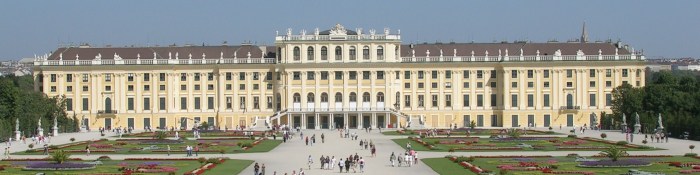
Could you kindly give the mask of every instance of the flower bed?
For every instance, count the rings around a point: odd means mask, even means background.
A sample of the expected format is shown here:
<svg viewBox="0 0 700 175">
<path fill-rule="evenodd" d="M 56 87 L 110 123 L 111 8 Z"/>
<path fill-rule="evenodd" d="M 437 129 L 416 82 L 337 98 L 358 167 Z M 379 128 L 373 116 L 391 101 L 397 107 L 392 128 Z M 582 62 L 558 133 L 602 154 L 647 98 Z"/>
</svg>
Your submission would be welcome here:
<svg viewBox="0 0 700 175">
<path fill-rule="evenodd" d="M 6 159 L 2 159 L 2 161 L 46 161 L 51 160 L 48 157 L 46 158 L 22 158 Z M 71 158 L 68 160 L 75 161 L 82 161 L 82 159 L 80 158 Z"/>
<path fill-rule="evenodd" d="M 587 161 L 581 162 L 577 167 L 598 168 L 620 167 L 638 167 L 649 166 L 653 165 L 649 162 L 644 161 L 635 159 L 626 159 L 624 160 L 619 160 L 615 161 L 609 160 Z"/>
<path fill-rule="evenodd" d="M 154 160 L 165 160 L 182 161 L 186 161 L 197 160 L 197 158 L 126 158 L 123 160 L 139 160 L 143 161 Z"/>
<path fill-rule="evenodd" d="M 497 138 L 490 140 L 493 142 L 519 142 L 536 141 L 549 140 L 553 139 L 557 139 L 557 137 L 523 137 L 517 138 L 510 137 L 506 138 Z"/>
<path fill-rule="evenodd" d="M 216 167 L 216 165 L 217 163 L 213 163 L 209 162 L 211 163 L 207 163 L 200 167 L 194 170 L 184 173 L 186 175 L 198 175 L 202 174 L 206 171 Z M 218 161 L 219 161 L 218 163 L 221 163 L 225 162 L 225 159 L 219 158 Z"/>
<path fill-rule="evenodd" d="M 40 162 L 36 162 L 38 163 L 32 163 L 27 166 L 24 167 L 23 170 L 55 170 L 59 171 L 72 170 L 83 170 L 94 169 L 95 165 L 94 164 L 74 163 L 68 162 L 60 164 L 54 163 Z"/>
</svg>

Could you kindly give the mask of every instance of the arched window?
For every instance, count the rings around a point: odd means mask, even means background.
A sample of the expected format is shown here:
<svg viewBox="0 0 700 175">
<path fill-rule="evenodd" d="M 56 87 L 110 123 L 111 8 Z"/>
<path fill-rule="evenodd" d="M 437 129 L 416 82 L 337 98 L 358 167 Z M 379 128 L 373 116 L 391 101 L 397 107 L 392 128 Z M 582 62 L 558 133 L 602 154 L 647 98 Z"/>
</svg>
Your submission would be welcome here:
<svg viewBox="0 0 700 175">
<path fill-rule="evenodd" d="M 335 102 L 342 102 L 343 98 L 342 93 L 338 92 L 335 94 Z"/>
<path fill-rule="evenodd" d="M 335 49 L 335 60 L 340 60 L 344 59 L 342 57 L 342 48 L 340 46 L 336 46 Z"/>
<path fill-rule="evenodd" d="M 378 92 L 377 95 L 377 102 L 384 102 L 384 93 L 382 92 Z"/>
<path fill-rule="evenodd" d="M 363 102 L 370 102 L 370 93 L 366 92 L 364 93 L 363 94 Z"/>
<path fill-rule="evenodd" d="M 307 49 L 307 60 L 312 61 L 314 60 L 314 48 L 311 46 L 310 45 Z"/>
<path fill-rule="evenodd" d="M 300 94 L 299 93 L 295 93 L 293 96 L 293 102 L 295 103 L 299 103 L 301 101 L 300 98 Z"/>
<path fill-rule="evenodd" d="M 567 99 L 567 108 L 573 108 L 574 104 L 573 103 L 573 95 L 571 94 L 567 94 L 566 99 L 567 97 L 566 101 Z"/>
<path fill-rule="evenodd" d="M 327 47 L 325 46 L 324 45 L 321 49 L 321 60 L 327 60 L 328 58 Z"/>
<path fill-rule="evenodd" d="M 328 94 L 324 92 L 323 94 L 322 92 L 321 98 L 321 102 L 326 102 L 327 104 L 328 100 Z"/>
<path fill-rule="evenodd" d="M 365 60 L 369 60 L 370 58 L 369 56 L 370 50 L 368 46 L 364 46 L 363 49 L 363 59 Z"/>
<path fill-rule="evenodd" d="M 357 102 L 357 96 L 355 92 L 351 92 L 350 96 L 349 97 L 350 102 Z"/>
<path fill-rule="evenodd" d="M 310 103 L 314 103 L 315 101 L 315 97 L 313 93 L 308 93 L 307 98 L 307 102 Z"/>
<path fill-rule="evenodd" d="M 293 57 L 294 61 L 299 61 L 300 59 L 300 48 L 298 47 L 294 47 L 293 52 Z"/>
<path fill-rule="evenodd" d="M 111 98 L 107 97 L 105 100 L 105 113 L 112 113 L 112 103 Z"/>
<path fill-rule="evenodd" d="M 384 51 L 383 46 L 378 46 L 377 49 L 377 60 L 384 60 Z"/>
<path fill-rule="evenodd" d="M 350 60 L 356 60 L 356 48 L 353 46 L 351 46 L 349 50 Z"/>
</svg>

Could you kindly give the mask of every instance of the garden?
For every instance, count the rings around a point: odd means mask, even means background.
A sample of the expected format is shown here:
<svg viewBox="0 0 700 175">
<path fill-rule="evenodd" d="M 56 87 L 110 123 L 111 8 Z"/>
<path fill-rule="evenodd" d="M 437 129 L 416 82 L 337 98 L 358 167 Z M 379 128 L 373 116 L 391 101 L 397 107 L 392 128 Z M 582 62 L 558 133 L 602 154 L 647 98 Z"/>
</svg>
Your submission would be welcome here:
<svg viewBox="0 0 700 175">
<path fill-rule="evenodd" d="M 491 138 L 469 137 L 418 137 L 410 136 L 406 139 L 393 139 L 394 142 L 407 149 L 407 143 L 410 143 L 412 149 L 419 151 L 456 152 L 457 151 L 596 151 L 603 150 L 612 145 L 616 145 L 628 151 L 658 150 L 658 149 L 642 145 L 630 144 L 624 141 L 617 142 L 601 139 L 585 137 L 581 138 L 573 137 L 540 137 L 536 136 L 528 137 L 497 137 Z"/>
<path fill-rule="evenodd" d="M 183 174 L 187 175 L 204 174 L 237 174 L 254 162 L 249 160 L 241 160 L 221 158 L 181 158 L 165 159 L 143 158 L 135 158 L 123 160 L 112 160 L 107 156 L 102 156 L 95 160 L 84 160 L 77 158 L 70 158 L 70 153 L 59 150 L 52 153 L 49 158 L 37 159 L 5 159 L 0 162 L 0 174 L 36 174 L 40 173 L 51 174 L 79 174 L 83 175 L 98 174 Z"/>
<path fill-rule="evenodd" d="M 689 174 L 700 173 L 700 158 L 693 156 L 646 155 L 627 155 L 625 151 L 613 146 L 602 152 L 598 155 L 590 157 L 582 157 L 576 154 L 570 154 L 564 157 L 540 156 L 483 156 L 461 157 L 447 156 L 444 158 L 433 158 L 421 159 L 424 163 L 440 174 L 511 174 L 516 175 L 555 174 L 581 174 L 586 175 L 629 174 L 640 174 L 650 175 L 673 174 Z"/>
<path fill-rule="evenodd" d="M 458 136 L 465 137 L 474 136 L 481 136 L 504 135 L 509 131 L 506 129 L 492 129 L 470 128 L 459 128 L 457 129 L 434 129 L 410 130 L 406 130 L 386 131 L 381 134 L 388 135 L 402 135 L 413 136 L 426 135 L 433 134 L 437 136 Z M 553 131 L 526 130 L 517 129 L 524 135 L 562 135 Z"/>
<path fill-rule="evenodd" d="M 92 154 L 166 154 L 169 152 L 172 154 L 185 154 L 187 146 L 199 147 L 199 153 L 204 154 L 219 154 L 240 153 L 267 152 L 278 146 L 282 142 L 279 140 L 269 140 L 264 138 L 246 137 L 240 138 L 201 138 L 196 140 L 184 139 L 163 139 L 153 138 L 141 139 L 137 138 L 109 140 L 104 139 L 93 141 L 87 141 L 77 142 L 61 145 L 52 145 L 48 147 L 50 153 L 60 150 L 72 153 L 86 153 L 85 147 L 89 145 Z M 34 155 L 43 154 L 43 146 L 38 146 L 23 152 L 14 153 L 20 155 Z"/>
<path fill-rule="evenodd" d="M 251 131 L 229 130 L 225 131 L 221 130 L 199 130 L 200 138 L 205 137 L 242 137 L 259 136 L 268 135 L 271 133 L 267 131 Z M 166 137 L 176 137 L 176 135 L 179 137 L 194 138 L 193 131 L 190 130 L 186 131 L 166 131 L 146 132 L 127 134 L 122 135 L 122 138 L 150 138 L 157 137 L 159 134 L 164 133 Z"/>
</svg>

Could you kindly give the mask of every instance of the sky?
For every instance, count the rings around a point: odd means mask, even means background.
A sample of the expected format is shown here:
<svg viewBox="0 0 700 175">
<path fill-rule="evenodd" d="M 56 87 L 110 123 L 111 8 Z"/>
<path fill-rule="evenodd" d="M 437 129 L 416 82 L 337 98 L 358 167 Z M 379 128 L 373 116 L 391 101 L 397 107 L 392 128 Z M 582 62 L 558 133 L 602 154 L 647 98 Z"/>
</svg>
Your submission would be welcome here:
<svg viewBox="0 0 700 175">
<path fill-rule="evenodd" d="M 328 29 L 338 23 L 349 29 L 362 28 L 366 31 L 375 29 L 381 33 L 386 26 L 394 32 L 400 28 L 403 43 L 444 42 L 484 42 L 524 40 L 543 42 L 550 40 L 565 41 L 580 38 L 582 22 L 585 22 L 590 40 L 620 40 L 638 50 L 643 50 L 648 58 L 664 57 L 668 58 L 687 57 L 700 58 L 700 1 L 694 0 L 663 1 L 593 0 L 582 1 L 538 0 L 487 1 L 387 0 L 364 0 L 342 1 L 320 0 L 299 1 L 295 0 L 188 1 L 168 0 L 130 1 L 61 1 L 3 0 L 0 4 L 0 60 L 15 60 L 51 52 L 62 46 L 89 43 L 92 47 L 117 46 L 161 46 L 173 44 L 218 45 L 225 41 L 234 44 L 250 41 L 259 45 L 273 45 L 276 30 L 283 34 L 291 27 L 296 35 L 304 28 L 311 34 L 315 28 Z"/>
</svg>

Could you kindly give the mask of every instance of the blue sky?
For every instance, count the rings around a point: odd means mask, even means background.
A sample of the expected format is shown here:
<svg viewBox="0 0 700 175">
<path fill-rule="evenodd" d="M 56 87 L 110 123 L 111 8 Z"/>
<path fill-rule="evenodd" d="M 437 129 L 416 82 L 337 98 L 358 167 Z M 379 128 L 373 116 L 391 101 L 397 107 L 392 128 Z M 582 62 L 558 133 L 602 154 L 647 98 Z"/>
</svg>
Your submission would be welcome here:
<svg viewBox="0 0 700 175">
<path fill-rule="evenodd" d="M 0 1 L 0 60 L 17 59 L 53 51 L 61 44 L 89 43 L 94 46 L 129 46 L 164 45 L 175 44 L 217 45 L 225 41 L 234 44 L 249 40 L 258 44 L 272 44 L 276 30 L 282 33 L 288 28 L 293 28 L 296 34 L 301 28 L 312 32 L 314 28 L 327 29 L 338 22 L 351 29 L 362 28 L 366 31 L 373 28 L 379 31 L 388 26 L 393 31 L 400 29 L 404 43 L 441 42 L 483 42 L 523 40 L 542 42 L 553 39 L 563 41 L 580 37 L 582 21 L 586 21 L 590 40 L 619 39 L 638 50 L 643 49 L 648 57 L 691 57 L 700 58 L 700 1 L 617 1 L 601 0 L 579 1 L 553 1 L 549 0 L 525 1 L 415 1 L 411 0 L 393 1 L 360 0 L 348 1 L 329 1 L 325 0 L 303 1 L 168 1 L 160 0 L 138 1 L 10 1 Z"/>
</svg>

